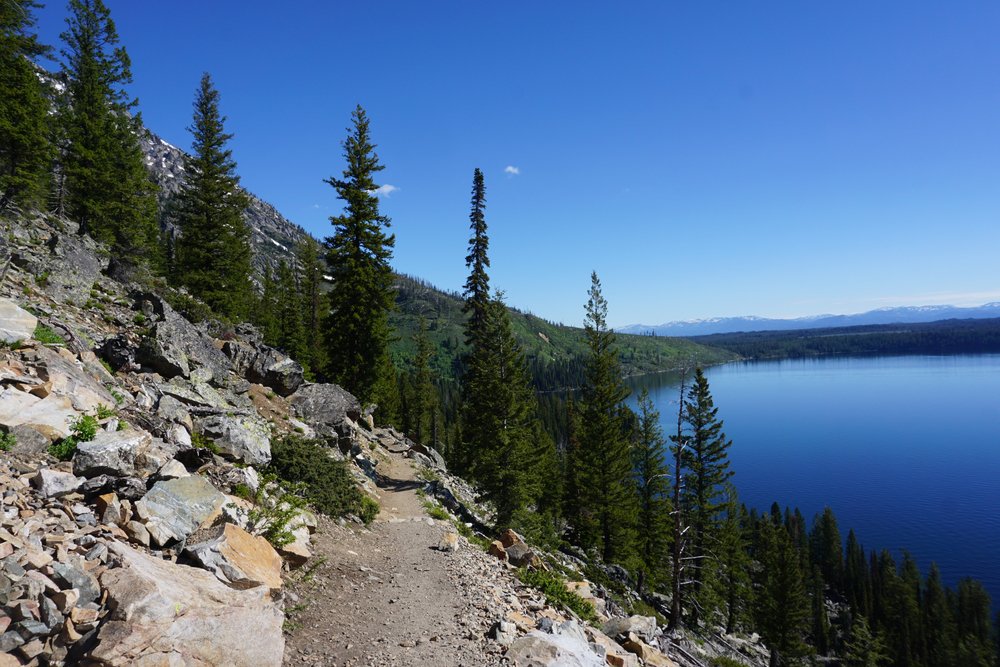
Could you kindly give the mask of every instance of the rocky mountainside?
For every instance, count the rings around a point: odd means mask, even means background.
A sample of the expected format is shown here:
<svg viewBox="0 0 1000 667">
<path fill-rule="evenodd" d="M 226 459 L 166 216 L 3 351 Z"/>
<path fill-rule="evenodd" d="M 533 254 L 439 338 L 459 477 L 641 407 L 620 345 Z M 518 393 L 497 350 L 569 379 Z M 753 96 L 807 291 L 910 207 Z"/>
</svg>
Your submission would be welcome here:
<svg viewBox="0 0 1000 667">
<path fill-rule="evenodd" d="M 377 428 L 353 397 L 335 385 L 305 383 L 300 365 L 262 343 L 252 327 L 228 330 L 210 322 L 194 326 L 148 285 L 108 277 L 109 253 L 66 221 L 39 216 L 4 222 L 1 236 L 0 295 L 0 636 L 0 665 L 251 665 L 352 664 L 676 665 L 702 667 L 715 656 L 737 657 L 748 666 L 762 665 L 767 653 L 755 637 L 667 636 L 650 610 L 665 609 L 665 600 L 639 597 L 624 571 L 586 562 L 581 554 L 545 553 L 509 531 L 493 542 L 486 532 L 490 509 L 477 504 L 475 489 L 447 472 L 439 455 L 389 429 Z M 355 484 L 382 506 L 380 517 L 369 529 L 350 516 L 335 522 L 289 504 L 281 481 L 268 476 L 277 441 L 291 434 L 312 439 L 328 459 L 343 460 Z M 275 539 L 275 526 L 287 531 L 287 539 Z"/>
</svg>

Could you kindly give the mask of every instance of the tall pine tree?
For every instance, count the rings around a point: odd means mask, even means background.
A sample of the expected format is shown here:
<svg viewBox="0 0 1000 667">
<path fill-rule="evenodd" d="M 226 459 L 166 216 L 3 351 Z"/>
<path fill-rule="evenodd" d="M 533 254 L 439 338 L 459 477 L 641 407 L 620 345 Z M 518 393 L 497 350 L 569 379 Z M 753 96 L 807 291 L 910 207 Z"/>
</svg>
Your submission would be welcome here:
<svg viewBox="0 0 1000 667">
<path fill-rule="evenodd" d="M 629 445 L 623 422 L 623 403 L 628 394 L 624 384 L 614 334 L 607 324 L 607 302 L 602 293 L 600 280 L 594 271 L 586 305 L 585 333 L 588 349 L 582 399 L 580 450 L 578 478 L 583 492 L 578 530 L 583 546 L 597 548 L 606 563 L 621 561 L 630 555 L 633 524 L 635 515 L 635 496 Z"/>
<path fill-rule="evenodd" d="M 248 317 L 252 298 L 250 278 L 251 268 L 250 231 L 244 219 L 244 212 L 249 203 L 248 197 L 240 188 L 232 153 L 226 146 L 232 135 L 225 132 L 223 125 L 226 119 L 219 111 L 219 94 L 212 84 L 210 76 L 204 73 L 195 97 L 193 121 L 189 129 L 193 136 L 192 154 L 185 157 L 185 180 L 171 207 L 182 233 L 176 245 L 176 276 L 193 294 L 206 302 L 215 313 L 237 320 Z"/>
<path fill-rule="evenodd" d="M 810 653 L 804 638 L 810 623 L 810 609 L 796 549 L 788 532 L 780 523 L 765 520 L 760 523 L 760 571 L 756 610 L 756 621 L 758 630 L 770 650 L 770 667 L 779 667 L 795 664 L 794 660 Z"/>
<path fill-rule="evenodd" d="M 60 105 L 62 133 L 65 140 L 59 160 L 66 193 L 66 213 L 79 223 L 82 232 L 114 245 L 120 259 L 133 260 L 159 253 L 159 233 L 156 221 L 155 187 L 149 176 L 138 141 L 141 124 L 138 115 L 130 115 L 138 103 L 125 93 L 125 86 L 131 83 L 130 59 L 122 46 L 108 9 L 102 0 L 70 0 L 66 31 L 62 35 L 63 72 L 68 82 L 68 104 Z"/>
<path fill-rule="evenodd" d="M 687 431 L 683 458 L 686 469 L 682 502 L 691 527 L 690 545 L 692 592 L 691 620 L 694 625 L 700 617 L 700 608 L 708 605 L 708 597 L 702 597 L 702 592 L 706 590 L 706 582 L 711 575 L 712 562 L 720 531 L 720 510 L 724 507 L 723 486 L 733 475 L 729 468 L 728 449 L 732 443 L 726 437 L 705 376 L 701 369 L 697 368 L 684 405 L 684 421 Z"/>
<path fill-rule="evenodd" d="M 343 144 L 346 166 L 340 178 L 332 177 L 326 180 L 335 190 L 345 206 L 343 214 L 331 218 L 335 234 L 326 239 L 328 268 L 334 282 L 330 295 L 330 312 L 326 327 L 328 372 L 332 379 L 365 402 L 384 402 L 387 392 L 395 393 L 395 379 L 392 375 L 388 354 L 390 331 L 388 315 L 394 303 L 392 270 L 389 264 L 396 237 L 384 231 L 390 227 L 390 219 L 380 213 L 375 175 L 383 169 L 369 135 L 369 118 L 359 104 L 352 113 L 353 126 Z"/>
<path fill-rule="evenodd" d="M 0 4 L 0 89 L 3 93 L 0 97 L 0 214 L 14 202 L 23 207 L 37 206 L 43 201 L 51 158 L 48 117 L 49 105 L 31 59 L 48 51 L 38 41 L 32 30 L 35 23 L 33 10 L 41 6 L 32 0 L 7 0 Z"/>
<path fill-rule="evenodd" d="M 466 282 L 463 295 L 466 300 L 462 311 L 469 317 L 465 327 L 466 343 L 474 347 L 477 337 L 483 333 L 490 300 L 489 278 L 487 272 L 489 266 L 487 226 L 485 216 L 485 187 L 483 174 L 479 168 L 474 170 L 470 217 L 470 224 L 472 235 L 469 241 L 469 253 L 466 258 L 466 265 L 470 272 Z"/>
<path fill-rule="evenodd" d="M 660 424 L 660 415 L 653 405 L 647 390 L 643 389 L 638 400 L 638 426 L 632 449 L 632 463 L 634 471 L 638 505 L 637 530 L 637 544 L 638 556 L 642 563 L 642 575 L 653 587 L 665 580 L 670 520 L 670 474 L 668 465 L 664 459 L 665 442 Z"/>
<path fill-rule="evenodd" d="M 323 345 L 323 336 L 322 323 L 326 298 L 322 291 L 323 269 L 320 244 L 310 235 L 305 235 L 295 247 L 295 251 L 303 312 L 303 323 L 305 347 L 302 362 L 307 365 L 310 374 L 325 367 L 325 353 Z"/>
</svg>

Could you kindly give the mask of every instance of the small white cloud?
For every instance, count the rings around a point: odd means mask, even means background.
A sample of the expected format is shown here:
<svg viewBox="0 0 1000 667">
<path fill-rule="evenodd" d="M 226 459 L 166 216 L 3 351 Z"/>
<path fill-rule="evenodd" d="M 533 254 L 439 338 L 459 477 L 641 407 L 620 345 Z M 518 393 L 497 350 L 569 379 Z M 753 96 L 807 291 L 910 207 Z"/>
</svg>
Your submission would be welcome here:
<svg viewBox="0 0 1000 667">
<path fill-rule="evenodd" d="M 314 209 L 319 209 L 320 207 L 320 205 L 318 204 L 313 204 L 312 207 Z"/>
<path fill-rule="evenodd" d="M 399 190 L 399 188 L 393 185 L 389 184 L 384 184 L 373 191 L 374 194 L 379 197 L 389 197 L 393 193 Z"/>
<path fill-rule="evenodd" d="M 520 168 L 512 165 L 509 165 L 504 168 L 504 173 L 505 173 L 511 176 L 515 176 L 520 174 Z"/>
</svg>

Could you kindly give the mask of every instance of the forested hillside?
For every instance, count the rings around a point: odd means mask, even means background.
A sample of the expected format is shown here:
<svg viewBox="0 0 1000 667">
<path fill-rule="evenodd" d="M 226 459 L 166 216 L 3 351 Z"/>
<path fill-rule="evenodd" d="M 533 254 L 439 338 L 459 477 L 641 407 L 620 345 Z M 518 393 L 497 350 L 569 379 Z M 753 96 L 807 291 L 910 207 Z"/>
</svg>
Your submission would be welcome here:
<svg viewBox="0 0 1000 667">
<path fill-rule="evenodd" d="M 426 320 L 428 337 L 434 348 L 432 366 L 442 379 L 455 379 L 464 347 L 463 331 L 465 316 L 462 311 L 463 301 L 460 296 L 439 290 L 417 278 L 400 275 L 396 281 L 396 308 L 389 318 L 397 334 L 392 349 L 394 360 L 404 368 L 416 357 L 416 337 L 420 316 Z M 587 352 L 583 329 L 554 323 L 532 314 L 509 308 L 512 328 L 525 353 L 536 388 L 543 391 L 581 386 L 583 378 L 583 361 Z M 682 339 L 633 335 L 618 335 L 618 347 L 624 375 L 632 375 L 672 370 L 685 366 L 717 364 L 734 359 L 737 355 L 721 349 Z"/>
</svg>

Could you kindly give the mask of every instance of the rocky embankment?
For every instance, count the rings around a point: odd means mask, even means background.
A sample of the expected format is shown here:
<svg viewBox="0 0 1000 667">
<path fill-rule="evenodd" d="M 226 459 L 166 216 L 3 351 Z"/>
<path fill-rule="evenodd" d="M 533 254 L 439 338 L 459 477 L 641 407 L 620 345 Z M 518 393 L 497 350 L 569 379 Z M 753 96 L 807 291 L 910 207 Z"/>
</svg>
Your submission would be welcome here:
<svg viewBox="0 0 1000 667">
<path fill-rule="evenodd" d="M 582 554 L 543 553 L 509 530 L 495 541 L 485 535 L 489 515 L 467 483 L 447 473 L 440 455 L 390 429 L 377 428 L 356 399 L 336 385 L 305 383 L 300 365 L 264 344 L 252 328 L 190 323 L 148 284 L 124 281 L 105 249 L 78 234 L 71 223 L 41 217 L 9 224 L 0 239 L 0 665 L 605 665 L 708 665 L 714 655 L 738 657 L 748 665 L 762 664 L 763 647 L 749 639 L 665 637 L 655 617 L 624 613 L 637 598 L 622 570 L 601 569 L 611 587 L 588 581 Z M 381 515 L 370 528 L 351 518 L 336 521 L 299 509 L 286 524 L 292 540 L 276 549 L 265 537 L 281 496 L 266 473 L 274 439 L 291 433 L 318 440 L 331 458 L 346 460 L 357 484 L 381 503 Z M 593 605 L 596 613 L 589 623 L 521 578 L 529 571 L 558 574 L 558 583 Z"/>
</svg>

